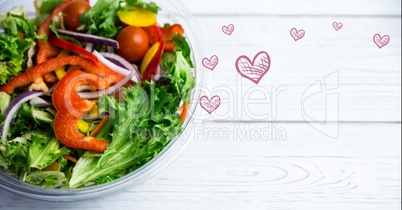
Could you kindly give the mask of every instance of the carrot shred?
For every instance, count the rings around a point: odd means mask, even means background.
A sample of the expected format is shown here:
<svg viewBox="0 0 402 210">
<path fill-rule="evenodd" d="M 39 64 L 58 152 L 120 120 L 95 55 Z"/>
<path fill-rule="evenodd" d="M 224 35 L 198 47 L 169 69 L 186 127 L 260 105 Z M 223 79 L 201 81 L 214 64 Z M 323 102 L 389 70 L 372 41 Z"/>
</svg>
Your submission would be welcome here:
<svg viewBox="0 0 402 210">
<path fill-rule="evenodd" d="M 186 118 L 189 108 L 190 107 L 188 103 L 184 103 L 183 105 L 183 109 L 181 113 L 180 118 L 181 122 L 184 122 Z"/>
<path fill-rule="evenodd" d="M 77 159 L 72 157 L 68 155 L 63 155 L 63 157 L 67 159 L 68 160 L 69 160 L 74 163 L 77 163 L 79 161 Z"/>
<path fill-rule="evenodd" d="M 101 130 L 107 122 L 109 118 L 109 117 L 107 114 L 96 127 L 90 134 L 90 136 L 95 137 Z"/>
</svg>

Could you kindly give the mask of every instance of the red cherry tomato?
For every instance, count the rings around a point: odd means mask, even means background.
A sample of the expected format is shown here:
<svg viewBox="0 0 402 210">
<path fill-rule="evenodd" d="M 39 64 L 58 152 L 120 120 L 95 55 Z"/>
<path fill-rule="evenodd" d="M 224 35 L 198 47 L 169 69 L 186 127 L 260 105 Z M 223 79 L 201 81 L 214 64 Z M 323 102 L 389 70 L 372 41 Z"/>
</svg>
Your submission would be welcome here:
<svg viewBox="0 0 402 210">
<path fill-rule="evenodd" d="M 130 62 L 137 62 L 141 61 L 144 57 L 149 48 L 149 40 L 147 35 L 142 28 L 134 26 L 128 26 L 124 28 L 118 33 L 116 40 L 119 44 L 119 48 L 120 47 L 117 51 L 118 54 Z"/>
<path fill-rule="evenodd" d="M 76 0 L 78 1 L 74 1 L 67 6 L 64 10 L 63 12 L 65 15 L 65 24 L 67 28 L 67 29 L 71 30 L 76 31 L 78 27 L 82 25 L 82 23 L 79 18 L 80 18 L 80 15 L 86 12 L 91 8 L 87 1 L 80 0 Z"/>
</svg>

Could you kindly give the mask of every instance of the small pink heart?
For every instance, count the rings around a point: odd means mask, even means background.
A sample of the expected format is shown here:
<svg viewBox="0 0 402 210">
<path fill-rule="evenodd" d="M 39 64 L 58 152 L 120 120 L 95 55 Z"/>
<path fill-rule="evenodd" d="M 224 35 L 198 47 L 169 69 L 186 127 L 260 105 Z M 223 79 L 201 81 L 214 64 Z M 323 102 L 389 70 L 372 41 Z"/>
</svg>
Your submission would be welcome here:
<svg viewBox="0 0 402 210">
<path fill-rule="evenodd" d="M 222 31 L 226 34 L 230 36 L 233 32 L 235 28 L 233 24 L 229 24 L 228 26 L 224 26 L 222 27 Z"/>
<path fill-rule="evenodd" d="M 220 106 L 221 102 L 221 100 L 219 96 L 217 94 L 210 99 L 206 96 L 202 96 L 200 99 L 200 103 L 201 107 L 205 110 L 210 114 L 214 111 Z"/>
<path fill-rule="evenodd" d="M 262 51 L 255 55 L 255 56 L 252 62 L 248 57 L 244 55 L 239 57 L 236 61 L 236 68 L 239 74 L 243 77 L 247 79 L 248 79 L 256 84 L 258 84 L 265 74 L 269 71 L 271 63 L 270 57 L 267 52 L 263 51 Z"/>
<path fill-rule="evenodd" d="M 217 65 L 218 65 L 219 61 L 218 57 L 215 55 L 213 55 L 210 59 L 206 58 L 205 57 L 202 61 L 204 67 L 209 69 L 213 71 Z"/>
<path fill-rule="evenodd" d="M 333 23 L 333 28 L 337 31 L 343 28 L 343 23 L 341 22 L 338 23 L 336 22 Z"/>
<path fill-rule="evenodd" d="M 305 36 L 305 31 L 303 29 L 299 30 L 295 29 L 297 28 L 292 28 L 290 32 L 291 35 L 295 41 L 297 41 L 301 39 Z"/>
<path fill-rule="evenodd" d="M 381 35 L 379 34 L 375 34 L 373 38 L 374 43 L 380 48 L 378 49 L 380 49 L 385 46 L 389 44 L 390 40 L 390 37 L 387 35 L 385 35 L 381 37 Z"/>
</svg>

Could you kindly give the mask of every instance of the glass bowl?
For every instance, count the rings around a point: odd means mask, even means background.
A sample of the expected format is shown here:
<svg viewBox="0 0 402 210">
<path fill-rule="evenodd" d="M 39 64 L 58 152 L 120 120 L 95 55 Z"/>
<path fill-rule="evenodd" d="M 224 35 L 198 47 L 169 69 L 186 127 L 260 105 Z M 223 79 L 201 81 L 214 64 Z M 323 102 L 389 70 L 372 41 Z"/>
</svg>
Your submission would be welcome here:
<svg viewBox="0 0 402 210">
<path fill-rule="evenodd" d="M 200 122 L 200 119 L 196 117 L 199 110 L 198 106 L 198 102 L 203 81 L 203 68 L 200 62 L 204 53 L 205 47 L 199 36 L 199 28 L 190 12 L 184 7 L 180 0 L 152 0 L 162 8 L 158 15 L 158 24 L 171 23 L 178 23 L 182 25 L 185 30 L 185 35 L 189 43 L 192 50 L 192 56 L 195 67 L 194 72 L 196 79 L 196 86 L 193 93 L 187 118 L 183 125 L 183 132 L 176 137 L 156 156 L 143 166 L 121 178 L 105 184 L 75 189 L 51 189 L 29 184 L 18 180 L 0 171 L 0 187 L 5 189 L 10 192 L 30 198 L 47 201 L 67 201 L 86 200 L 101 197 L 107 195 L 114 195 L 139 185 L 158 173 L 176 158 L 185 147 L 191 139 L 194 139 L 194 129 L 191 128 Z M 0 0 L 0 13 L 9 11 L 14 6 L 23 5 L 25 10 L 29 16 L 34 16 L 34 10 L 33 1 L 29 2 L 26 0 Z M 91 0 L 92 5 L 97 1 Z"/>
</svg>

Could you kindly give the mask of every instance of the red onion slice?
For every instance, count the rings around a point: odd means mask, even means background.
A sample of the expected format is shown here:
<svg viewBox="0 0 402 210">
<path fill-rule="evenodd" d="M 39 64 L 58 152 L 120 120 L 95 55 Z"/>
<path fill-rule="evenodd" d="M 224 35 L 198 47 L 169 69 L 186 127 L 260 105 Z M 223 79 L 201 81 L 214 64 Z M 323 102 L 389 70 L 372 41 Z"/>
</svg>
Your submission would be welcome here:
<svg viewBox="0 0 402 210">
<path fill-rule="evenodd" d="M 51 106 L 50 103 L 40 97 L 34 97 L 36 98 L 32 98 L 29 102 L 30 104 L 40 108 L 45 107 L 49 107 Z"/>
<path fill-rule="evenodd" d="M 28 91 L 30 92 L 25 92 L 21 94 L 11 102 L 4 115 L 5 117 L 6 118 L 1 130 L 1 138 L 3 142 L 6 142 L 7 134 L 10 127 L 10 124 L 12 120 L 13 119 L 23 103 L 28 101 L 36 97 L 38 97 L 44 95 L 44 93 L 39 91 Z"/>
<path fill-rule="evenodd" d="M 131 73 L 129 72 L 134 72 L 134 75 L 130 78 L 133 82 L 137 83 L 143 80 L 142 79 L 139 75 L 141 75 L 140 74 L 138 69 L 127 61 L 115 54 L 110 53 L 106 54 L 105 52 L 106 55 L 115 60 L 116 60 L 126 67 L 127 69 L 121 67 L 117 65 L 110 61 L 97 51 L 94 51 L 93 53 L 98 59 L 101 62 L 107 66 L 114 71 L 125 76 L 129 75 Z"/>
<path fill-rule="evenodd" d="M 87 34 L 74 32 L 60 29 L 56 29 L 59 34 L 75 38 L 76 39 L 83 42 L 87 42 L 96 44 L 108 46 L 118 49 L 119 47 L 119 43 L 115 40 L 98 36 Z"/>
<path fill-rule="evenodd" d="M 111 59 L 118 62 L 120 64 L 125 68 L 131 71 L 135 71 L 135 76 L 140 80 L 138 81 L 143 81 L 141 73 L 139 71 L 137 66 L 133 64 L 132 64 L 128 61 L 122 57 L 117 54 L 111 53 L 102 52 L 98 54 L 100 54 L 106 58 Z"/>
</svg>

